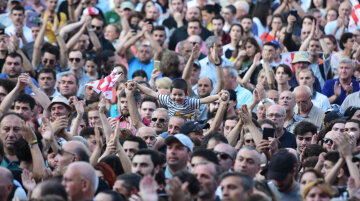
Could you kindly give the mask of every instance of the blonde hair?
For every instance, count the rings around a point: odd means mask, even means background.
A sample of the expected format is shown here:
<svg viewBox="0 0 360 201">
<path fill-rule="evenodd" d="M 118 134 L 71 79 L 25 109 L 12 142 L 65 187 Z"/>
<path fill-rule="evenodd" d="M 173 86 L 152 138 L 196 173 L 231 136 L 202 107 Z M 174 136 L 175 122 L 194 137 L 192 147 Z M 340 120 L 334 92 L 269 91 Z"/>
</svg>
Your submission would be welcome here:
<svg viewBox="0 0 360 201">
<path fill-rule="evenodd" d="M 160 79 L 156 80 L 156 84 L 157 88 L 163 88 L 171 90 L 170 89 L 172 82 L 172 80 L 170 78 L 166 77 L 161 77 L 163 78 L 158 78 Z"/>
<path fill-rule="evenodd" d="M 334 196 L 333 190 L 330 185 L 323 180 L 324 179 L 318 179 L 314 181 L 313 181 L 306 185 L 306 186 L 302 193 L 303 198 L 304 200 L 312 188 L 316 187 L 320 188 L 323 192 L 331 198 Z"/>
</svg>

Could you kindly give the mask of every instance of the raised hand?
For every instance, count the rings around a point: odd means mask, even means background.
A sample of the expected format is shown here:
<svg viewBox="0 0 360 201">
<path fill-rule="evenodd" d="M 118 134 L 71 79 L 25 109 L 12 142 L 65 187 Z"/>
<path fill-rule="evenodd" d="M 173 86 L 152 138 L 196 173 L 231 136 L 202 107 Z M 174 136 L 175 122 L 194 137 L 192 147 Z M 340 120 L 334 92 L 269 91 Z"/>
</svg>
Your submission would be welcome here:
<svg viewBox="0 0 360 201">
<path fill-rule="evenodd" d="M 222 90 L 221 92 L 220 90 L 219 97 L 220 102 L 225 102 L 226 104 L 229 100 L 230 96 L 228 91 L 224 90 Z"/>
<path fill-rule="evenodd" d="M 258 53 L 254 56 L 253 63 L 255 66 L 259 66 L 260 64 L 261 53 Z"/>
<path fill-rule="evenodd" d="M 351 95 L 349 94 L 353 93 L 353 86 L 352 81 L 350 84 L 345 86 L 346 95 Z"/>
<path fill-rule="evenodd" d="M 216 64 L 220 63 L 221 61 L 219 56 L 218 53 L 217 47 L 214 45 L 214 47 L 210 48 L 210 55 L 209 55 L 213 60 L 215 63 Z"/>
<path fill-rule="evenodd" d="M 21 126 L 22 135 L 24 139 L 25 139 L 28 144 L 30 144 L 37 139 L 35 134 L 29 125 L 30 124 L 25 124 L 23 121 L 20 126 Z"/>
<path fill-rule="evenodd" d="M 26 169 L 23 169 L 23 171 L 21 175 L 22 183 L 26 190 L 31 192 L 32 191 L 33 191 L 36 185 L 36 183 L 31 172 Z"/>
<path fill-rule="evenodd" d="M 188 189 L 189 182 L 181 183 L 180 179 L 178 177 L 175 177 L 168 179 L 167 183 L 169 187 L 167 190 L 167 192 L 169 196 L 169 200 L 172 201 L 178 201 L 187 200 L 191 200 L 191 195 Z"/>
<path fill-rule="evenodd" d="M 201 51 L 200 53 L 200 45 L 199 44 L 195 44 L 192 49 L 192 51 L 191 55 L 194 59 L 198 59 L 200 55 Z"/>
<path fill-rule="evenodd" d="M 98 105 L 98 109 L 100 113 L 105 113 L 106 111 L 106 103 L 105 98 L 103 94 L 100 95 L 100 100 Z"/>
<path fill-rule="evenodd" d="M 42 136 L 44 140 L 49 141 L 53 140 L 54 138 L 54 131 L 49 121 L 46 117 L 42 117 L 42 126 L 43 124 L 42 132 Z"/>
<path fill-rule="evenodd" d="M 19 76 L 20 81 L 23 83 L 24 83 L 31 88 L 33 88 L 35 85 L 32 80 L 28 73 L 21 73 Z"/>
<path fill-rule="evenodd" d="M 140 192 L 141 198 L 145 201 L 156 201 L 158 200 L 157 189 L 157 184 L 155 180 L 152 176 L 153 175 L 147 175 L 143 177 L 143 178 L 140 182 Z"/>
<path fill-rule="evenodd" d="M 336 97 L 340 97 L 341 93 L 341 85 L 337 80 L 334 85 L 334 94 Z"/>
<path fill-rule="evenodd" d="M 248 124 L 252 123 L 252 118 L 248 111 L 247 106 L 248 105 L 244 104 L 241 106 L 240 113 L 240 118 L 245 125 Z"/>
<path fill-rule="evenodd" d="M 99 127 L 97 126 L 96 125 L 94 129 L 95 131 L 96 148 L 97 146 L 100 150 L 101 149 L 103 145 L 102 138 L 100 134 Z"/>
<path fill-rule="evenodd" d="M 53 119 L 52 118 L 51 125 L 54 131 L 55 136 L 56 135 L 61 131 L 65 129 L 68 125 L 68 118 L 65 116 L 60 116 Z"/>
<path fill-rule="evenodd" d="M 74 106 L 78 115 L 81 116 L 84 114 L 84 108 L 85 102 L 84 100 L 80 101 L 78 99 L 76 96 L 73 96 L 69 98 L 69 102 L 73 102 L 72 103 Z"/>
</svg>

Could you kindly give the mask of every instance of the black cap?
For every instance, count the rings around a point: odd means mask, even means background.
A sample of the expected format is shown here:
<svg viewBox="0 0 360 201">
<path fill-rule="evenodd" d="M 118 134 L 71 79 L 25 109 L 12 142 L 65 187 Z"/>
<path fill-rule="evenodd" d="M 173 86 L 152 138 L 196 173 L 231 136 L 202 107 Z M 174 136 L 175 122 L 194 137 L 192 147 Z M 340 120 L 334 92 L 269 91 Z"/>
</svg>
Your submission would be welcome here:
<svg viewBox="0 0 360 201">
<path fill-rule="evenodd" d="M 267 179 L 270 180 L 275 180 L 280 182 L 285 180 L 288 174 L 292 172 L 293 172 L 294 169 L 297 162 L 297 160 L 295 156 L 288 151 L 284 149 L 276 153 L 271 159 L 269 163 L 267 174 Z"/>
<path fill-rule="evenodd" d="M 344 119 L 345 121 L 345 118 L 343 114 L 342 114 L 338 111 L 333 111 L 326 113 L 324 119 L 324 124 L 325 124 L 337 119 Z"/>
<path fill-rule="evenodd" d="M 203 129 L 209 128 L 211 126 L 207 123 L 204 123 L 202 124 L 196 121 L 188 121 L 184 123 L 180 129 L 180 133 L 182 133 L 186 135 L 188 135 L 190 132 L 199 131 Z"/>
<path fill-rule="evenodd" d="M 352 106 L 350 107 L 348 107 L 345 111 L 344 116 L 346 116 L 348 120 L 352 118 L 352 117 L 355 113 L 356 111 L 360 109 L 360 107 Z"/>
</svg>

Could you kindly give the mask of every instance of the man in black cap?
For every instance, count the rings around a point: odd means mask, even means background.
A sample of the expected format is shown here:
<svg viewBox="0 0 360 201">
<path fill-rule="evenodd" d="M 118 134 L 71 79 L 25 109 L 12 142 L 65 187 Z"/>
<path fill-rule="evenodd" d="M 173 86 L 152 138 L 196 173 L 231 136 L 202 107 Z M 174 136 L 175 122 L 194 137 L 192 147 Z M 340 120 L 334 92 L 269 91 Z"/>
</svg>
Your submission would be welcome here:
<svg viewBox="0 0 360 201">
<path fill-rule="evenodd" d="M 180 129 L 180 133 L 182 133 L 186 135 L 191 138 L 198 138 L 200 141 L 203 140 L 204 136 L 203 133 L 203 129 L 206 129 L 210 127 L 211 126 L 207 123 L 204 123 L 202 124 L 196 121 L 188 121 L 184 123 Z"/>
<path fill-rule="evenodd" d="M 275 193 L 279 196 L 280 200 L 285 201 L 302 201 L 302 199 L 299 186 L 295 179 L 297 172 L 297 160 L 295 156 L 286 150 L 282 149 L 275 154 L 271 159 L 269 165 L 267 174 L 267 178 L 270 182 L 269 185 Z"/>
</svg>

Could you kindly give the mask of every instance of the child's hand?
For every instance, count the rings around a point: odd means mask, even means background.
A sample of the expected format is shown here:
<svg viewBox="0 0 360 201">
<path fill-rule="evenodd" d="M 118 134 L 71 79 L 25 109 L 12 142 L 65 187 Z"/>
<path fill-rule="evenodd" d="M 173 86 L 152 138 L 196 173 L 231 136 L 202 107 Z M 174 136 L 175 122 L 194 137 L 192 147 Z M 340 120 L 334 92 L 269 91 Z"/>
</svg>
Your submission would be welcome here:
<svg viewBox="0 0 360 201">
<path fill-rule="evenodd" d="M 128 90 L 131 91 L 135 90 L 137 87 L 137 83 L 131 80 L 130 80 L 126 82 L 125 85 Z"/>
</svg>

